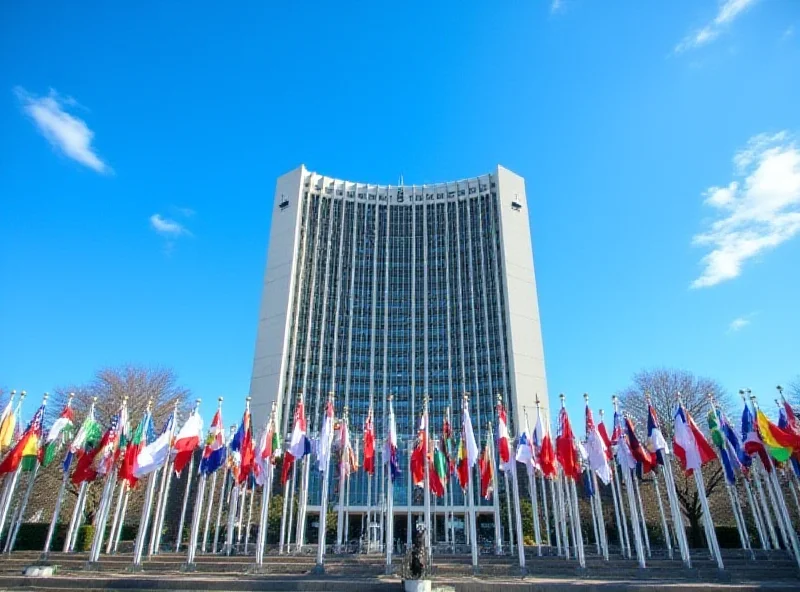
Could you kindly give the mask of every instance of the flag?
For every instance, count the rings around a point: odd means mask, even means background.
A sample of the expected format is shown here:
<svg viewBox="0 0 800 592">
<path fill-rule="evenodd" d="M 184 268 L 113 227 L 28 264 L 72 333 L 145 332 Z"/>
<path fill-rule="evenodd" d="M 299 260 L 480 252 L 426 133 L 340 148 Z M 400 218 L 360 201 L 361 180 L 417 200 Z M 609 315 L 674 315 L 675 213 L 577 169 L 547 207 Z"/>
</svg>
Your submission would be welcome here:
<svg viewBox="0 0 800 592">
<path fill-rule="evenodd" d="M 113 466 L 119 455 L 119 443 L 121 435 L 125 433 L 125 426 L 127 422 L 127 406 L 124 402 L 118 413 L 113 416 L 109 427 L 104 434 L 96 451 L 92 460 L 91 469 L 95 473 L 95 477 L 99 475 L 106 475 L 112 470 Z"/>
<path fill-rule="evenodd" d="M 311 446 L 310 441 L 307 436 L 307 426 L 303 402 L 302 400 L 298 400 L 295 410 L 293 430 L 289 444 L 288 451 L 291 455 L 291 459 L 297 459 L 303 457 L 311 452 Z"/>
<path fill-rule="evenodd" d="M 625 417 L 625 426 L 628 439 L 628 443 L 632 455 L 641 466 L 641 474 L 647 474 L 654 468 L 655 462 L 654 456 L 641 444 L 637 436 L 631 418 Z"/>
<path fill-rule="evenodd" d="M 384 462 L 389 462 L 390 478 L 393 483 L 400 474 L 399 462 L 397 452 L 397 437 L 394 412 L 390 399 L 388 434 L 385 449 L 385 457 Z"/>
<path fill-rule="evenodd" d="M 245 410 L 241 423 L 231 442 L 232 459 L 234 459 L 233 469 L 234 475 L 240 485 L 246 480 L 253 468 L 254 454 L 255 456 L 251 420 L 249 405 Z"/>
<path fill-rule="evenodd" d="M 202 457 L 200 463 L 199 469 L 201 473 L 208 475 L 219 469 L 225 462 L 227 454 L 227 450 L 225 444 L 225 439 L 224 426 L 221 414 L 221 409 L 218 409 L 213 418 L 206 439 Z"/>
<path fill-rule="evenodd" d="M 765 469 L 770 473 L 772 464 L 769 460 L 764 444 L 759 435 L 756 423 L 756 419 L 752 413 L 749 405 L 745 402 L 742 418 L 742 427 L 741 425 L 744 453 L 748 458 L 754 455 L 758 455 Z"/>
<path fill-rule="evenodd" d="M 358 469 L 358 464 L 350 439 L 349 428 L 345 420 L 341 422 L 340 435 L 339 433 L 340 441 L 339 447 L 340 451 L 340 469 L 346 478 Z"/>
<path fill-rule="evenodd" d="M 322 428 L 320 434 L 319 445 L 317 454 L 318 460 L 318 469 L 321 473 L 327 471 L 331 456 L 331 449 L 333 440 L 334 416 L 334 408 L 333 403 L 330 399 L 327 401 Z M 298 448 L 302 445 L 302 441 L 298 440 Z M 294 434 L 293 437 L 293 447 L 295 446 L 294 441 Z M 304 424 L 306 420 L 302 419 Z M 306 426 L 302 425 L 304 430 Z M 297 431 L 297 424 L 295 428 Z"/>
<path fill-rule="evenodd" d="M 173 432 L 173 426 L 175 419 L 175 412 L 172 412 L 166 422 L 162 432 L 153 442 L 148 444 L 140 450 L 136 458 L 133 473 L 135 478 L 139 479 L 159 469 L 166 462 L 170 451 Z"/>
<path fill-rule="evenodd" d="M 674 418 L 675 430 L 673 444 L 674 451 L 687 475 L 691 475 L 693 471 L 714 460 L 716 456 L 712 448 L 683 406 L 679 404 Z"/>
<path fill-rule="evenodd" d="M 660 428 L 656 413 L 652 405 L 648 404 L 647 433 L 647 446 L 650 451 L 655 454 L 655 460 L 661 465 L 665 465 L 664 453 L 669 454 L 669 451 L 667 443 Z"/>
<path fill-rule="evenodd" d="M 463 412 L 462 431 L 466 449 L 466 460 L 469 469 L 472 469 L 475 465 L 478 459 L 479 450 L 475 438 L 473 428 L 468 408 L 465 404 Z"/>
<path fill-rule="evenodd" d="M 498 453 L 500 461 L 500 469 L 504 471 L 508 469 L 511 461 L 510 440 L 509 431 L 507 425 L 507 416 L 506 411 L 502 403 L 498 403 L 497 407 L 498 419 L 498 434 L 497 439 Z"/>
<path fill-rule="evenodd" d="M 16 471 L 22 461 L 23 457 L 33 456 L 34 458 L 38 457 L 39 447 L 39 443 L 42 436 L 45 405 L 42 404 L 33 417 L 21 437 L 9 452 L 0 464 L 0 474 L 11 473 Z"/>
<path fill-rule="evenodd" d="M 730 423 L 722 410 L 718 410 L 721 424 L 721 428 L 726 438 L 729 447 L 735 456 L 740 470 L 746 471 L 750 467 L 752 460 L 750 456 L 744 452 L 739 439 Z"/>
<path fill-rule="evenodd" d="M 462 489 L 466 489 L 468 487 L 469 471 L 466 447 L 463 436 L 463 434 L 459 441 L 458 453 L 456 467 L 458 479 L 460 485 Z"/>
<path fill-rule="evenodd" d="M 373 425 L 373 413 L 372 408 L 370 408 L 364 424 L 363 446 L 364 454 L 364 469 L 367 474 L 373 475 L 375 471 L 375 437 Z"/>
<path fill-rule="evenodd" d="M 519 462 L 523 464 L 528 468 L 534 468 L 534 455 L 528 422 L 526 417 L 525 427 L 524 428 L 518 439 L 517 447 L 515 457 L 516 462 Z"/>
<path fill-rule="evenodd" d="M 545 477 L 551 478 L 556 476 L 556 457 L 549 431 L 544 434 L 539 455 L 539 464 Z"/>
<path fill-rule="evenodd" d="M 611 470 L 608 462 L 606 445 L 596 427 L 590 407 L 586 405 L 585 413 L 586 415 L 586 439 L 587 459 L 590 469 L 594 471 L 604 484 L 608 485 L 611 480 Z"/>
<path fill-rule="evenodd" d="M 607 428 L 602 420 L 597 426 L 598 433 L 602 439 L 606 448 L 606 456 L 608 460 L 611 460 L 613 454 L 612 447 L 612 443 L 607 431 Z"/>
<path fill-rule="evenodd" d="M 442 450 L 445 456 L 448 474 L 452 473 L 455 471 L 457 456 L 452 428 L 448 417 L 446 415 L 443 420 L 442 435 Z"/>
<path fill-rule="evenodd" d="M 74 412 L 70 404 L 67 404 L 48 432 L 45 441 L 41 462 L 42 466 L 46 467 L 50 465 L 58 452 L 67 440 L 71 438 L 74 430 Z"/>
<path fill-rule="evenodd" d="M 788 430 L 796 434 L 800 434 L 800 422 L 796 416 L 793 409 L 785 399 L 783 402 L 783 412 L 782 416 L 785 422 L 785 426 L 781 426 L 783 429 Z"/>
<path fill-rule="evenodd" d="M 152 418 L 151 412 L 148 408 L 143 415 L 126 448 L 118 472 L 118 476 L 120 480 L 127 481 L 129 487 L 134 487 L 138 481 L 134 475 L 134 469 L 137 457 L 142 448 L 148 444 L 148 436 L 151 430 Z"/>
<path fill-rule="evenodd" d="M 493 472 L 490 446 L 488 442 L 487 442 L 480 456 L 479 465 L 481 496 L 487 500 L 491 500 L 493 489 Z"/>
<path fill-rule="evenodd" d="M 12 396 L 0 417 L 0 454 L 11 445 L 15 431 L 16 425 L 16 414 L 13 405 L 13 396 Z"/>
<path fill-rule="evenodd" d="M 203 419 L 195 409 L 189 417 L 175 437 L 175 441 L 173 445 L 173 451 L 175 454 L 173 468 L 176 474 L 180 475 L 184 468 L 191 458 L 201 439 L 203 428 Z"/>
<path fill-rule="evenodd" d="M 71 442 L 61 468 L 65 472 L 69 472 L 73 458 L 81 456 L 87 450 L 91 450 L 94 448 L 101 436 L 101 427 L 95 418 L 94 406 L 92 405 L 81 426 Z"/>
<path fill-rule="evenodd" d="M 618 462 L 623 469 L 634 470 L 637 468 L 638 462 L 634 457 L 630 448 L 627 436 L 622 433 L 620 428 L 620 434 L 617 440 L 616 457 Z"/>
<path fill-rule="evenodd" d="M 735 473 L 729 456 L 725 438 L 720 427 L 719 417 L 715 409 L 710 409 L 707 415 L 707 421 L 713 443 L 717 446 L 723 467 L 726 480 L 730 485 L 735 485 Z"/>
<path fill-rule="evenodd" d="M 556 456 L 566 476 L 574 480 L 579 478 L 581 471 L 580 463 L 575 447 L 575 439 L 567 413 L 565 408 L 561 408 L 559 415 L 559 427 L 556 442 Z"/>
<path fill-rule="evenodd" d="M 439 497 L 444 497 L 445 487 L 448 481 L 448 463 L 445 452 L 445 444 L 444 440 L 440 440 L 434 452 L 433 463 L 430 473 L 431 477 L 431 490 Z"/>
<path fill-rule="evenodd" d="M 423 486 L 425 469 L 426 427 L 427 421 L 426 414 L 423 413 L 420 420 L 420 424 L 417 436 L 417 440 L 415 448 L 412 452 L 410 462 L 410 467 L 412 484 L 416 486 Z"/>
<path fill-rule="evenodd" d="M 800 450 L 800 436 L 783 431 L 776 424 L 775 426 L 759 408 L 756 412 L 756 419 L 759 433 L 762 441 L 765 445 L 771 456 L 780 462 L 786 462 L 795 450 Z"/>
</svg>

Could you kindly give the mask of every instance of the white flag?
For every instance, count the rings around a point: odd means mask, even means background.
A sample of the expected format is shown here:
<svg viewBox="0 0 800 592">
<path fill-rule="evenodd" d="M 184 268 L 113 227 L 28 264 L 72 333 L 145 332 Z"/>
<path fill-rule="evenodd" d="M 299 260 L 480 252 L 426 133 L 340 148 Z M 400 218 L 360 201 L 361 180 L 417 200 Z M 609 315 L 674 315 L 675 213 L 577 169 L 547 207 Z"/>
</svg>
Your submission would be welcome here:
<svg viewBox="0 0 800 592">
<path fill-rule="evenodd" d="M 321 472 L 326 471 L 330 461 L 332 444 L 334 432 L 334 428 L 333 424 L 334 414 L 333 403 L 328 401 L 322 428 L 320 434 L 317 456 L 318 456 L 318 468 Z"/>
<path fill-rule="evenodd" d="M 464 437 L 466 442 L 467 456 L 467 464 L 470 469 L 474 467 L 477 461 L 479 453 L 475 438 L 471 420 L 469 414 L 468 410 L 465 406 L 463 416 L 463 425 Z"/>
<path fill-rule="evenodd" d="M 611 472 L 606 455 L 606 446 L 596 429 L 587 434 L 586 446 L 589 466 L 597 475 L 605 485 L 609 485 L 611 478 Z"/>
</svg>

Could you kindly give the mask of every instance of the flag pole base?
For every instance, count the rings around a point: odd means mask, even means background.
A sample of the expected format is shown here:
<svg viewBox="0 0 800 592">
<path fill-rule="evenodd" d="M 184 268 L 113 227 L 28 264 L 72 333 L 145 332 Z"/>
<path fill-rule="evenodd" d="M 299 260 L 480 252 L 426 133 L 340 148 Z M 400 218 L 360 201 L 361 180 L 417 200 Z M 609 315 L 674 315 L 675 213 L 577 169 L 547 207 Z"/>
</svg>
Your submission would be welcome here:
<svg viewBox="0 0 800 592">
<path fill-rule="evenodd" d="M 184 563 L 181 567 L 181 572 L 188 573 L 192 573 L 197 571 L 197 564 L 195 563 Z"/>
<path fill-rule="evenodd" d="M 528 571 L 526 566 L 520 566 L 518 569 L 518 573 L 520 577 L 524 578 L 528 575 Z"/>
<path fill-rule="evenodd" d="M 254 564 L 249 566 L 247 570 L 247 574 L 258 575 L 265 575 L 270 573 L 269 569 L 264 565 L 260 565 Z"/>
<path fill-rule="evenodd" d="M 134 564 L 130 566 L 129 566 L 127 570 L 128 572 L 133 573 L 141 573 L 144 571 L 143 566 L 142 564 Z"/>
<path fill-rule="evenodd" d="M 324 563 L 317 563 L 311 571 L 312 575 L 324 575 L 325 573 L 325 568 Z"/>
<path fill-rule="evenodd" d="M 394 570 L 392 565 L 386 565 L 385 568 L 385 575 L 392 575 L 394 574 Z"/>
<path fill-rule="evenodd" d="M 83 570 L 86 571 L 100 571 L 100 562 L 88 561 L 84 564 Z"/>
</svg>

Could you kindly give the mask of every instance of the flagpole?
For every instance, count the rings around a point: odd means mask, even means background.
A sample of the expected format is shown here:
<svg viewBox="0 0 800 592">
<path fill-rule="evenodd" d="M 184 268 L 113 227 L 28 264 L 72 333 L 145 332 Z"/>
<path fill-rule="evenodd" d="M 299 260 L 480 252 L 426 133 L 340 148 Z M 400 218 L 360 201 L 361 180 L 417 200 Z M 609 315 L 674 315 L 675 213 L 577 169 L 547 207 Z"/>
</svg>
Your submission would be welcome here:
<svg viewBox="0 0 800 592">
<path fill-rule="evenodd" d="M 304 460 L 302 459 L 294 459 L 292 467 L 292 474 L 289 485 L 290 489 L 288 499 L 288 517 L 285 543 L 286 547 L 286 554 L 290 553 L 292 544 L 291 542 L 294 523 L 294 506 L 296 486 L 297 468 L 298 462 L 302 462 Z"/>
<path fill-rule="evenodd" d="M 513 512 L 511 502 L 511 497 L 509 479 L 506 470 L 503 471 L 504 479 L 503 478 L 507 509 L 507 520 L 509 527 L 508 533 L 509 549 L 509 554 L 513 555 L 515 548 L 515 526 L 511 516 Z M 494 446 L 493 447 L 493 453 L 492 460 L 495 461 Z M 497 491 L 497 497 L 499 497 L 499 488 Z M 496 475 L 493 479 L 497 480 Z"/>
<path fill-rule="evenodd" d="M 570 540 L 569 536 L 571 530 L 572 536 L 572 541 L 574 544 L 574 521 L 570 520 L 571 511 L 566 502 L 564 477 L 563 471 L 559 466 L 556 481 L 560 518 L 559 522 L 562 529 L 562 542 L 565 553 L 565 559 L 569 561 L 571 552 Z"/>
<path fill-rule="evenodd" d="M 501 522 L 499 506 L 499 490 L 498 486 L 496 464 L 494 461 L 494 440 L 491 420 L 487 424 L 487 445 L 489 458 L 486 460 L 490 463 L 493 493 L 492 498 L 492 505 L 494 521 L 494 531 L 495 555 L 503 555 L 502 527 Z"/>
<path fill-rule="evenodd" d="M 209 494 L 203 532 L 201 549 L 201 553 L 205 554 L 207 547 L 210 523 L 211 516 L 213 505 L 213 501 L 216 490 L 218 471 L 214 471 Z"/>
<path fill-rule="evenodd" d="M 63 550 L 64 553 L 70 552 L 72 548 L 72 543 L 73 533 L 76 529 L 76 525 L 78 520 L 78 517 L 81 511 L 82 502 L 85 497 L 86 487 L 87 489 L 87 484 L 84 480 L 80 485 L 74 508 L 65 540 Z"/>
<path fill-rule="evenodd" d="M 148 475 L 148 483 L 145 498 L 134 548 L 133 570 L 137 571 L 141 569 L 146 536 L 151 517 L 154 493 L 159 471 L 155 470 Z M 177 416 L 178 400 L 175 399 L 172 415 L 172 423 L 170 426 L 170 434 L 169 438 L 170 446 L 174 435 L 175 424 L 177 423 Z M 169 453 L 168 451 L 165 466 L 169 465 Z M 156 527 L 155 520 L 152 526 Z"/>
<path fill-rule="evenodd" d="M 658 506 L 662 529 L 669 559 L 673 559 L 673 550 L 670 532 L 668 526 L 665 513 L 664 511 L 662 498 L 658 480 L 658 474 L 654 469 L 653 474 L 653 479 L 656 498 Z"/>
<path fill-rule="evenodd" d="M 340 438 L 339 479 L 339 501 L 337 511 L 337 527 L 335 553 L 342 553 L 342 543 L 344 524 L 344 513 L 346 485 L 346 478 L 344 467 L 346 450 L 344 448 L 345 443 L 342 441 L 348 428 L 349 416 L 349 412 L 346 404 L 343 410 L 343 415 L 341 427 Z"/>
<path fill-rule="evenodd" d="M 182 537 L 186 514 L 188 506 L 188 500 L 191 488 L 194 465 L 194 453 L 193 451 L 190 461 L 188 470 L 186 471 L 187 479 L 179 522 L 179 525 L 175 545 L 175 553 L 179 552 L 182 541 Z M 198 412 L 199 405 L 201 401 L 198 397 L 196 401 L 195 407 L 193 414 Z"/>
<path fill-rule="evenodd" d="M 762 549 L 769 550 L 769 543 L 764 531 L 764 527 L 760 513 L 760 509 L 754 499 L 748 476 L 743 476 L 743 482 L 744 486 L 750 508 L 756 528 L 759 539 Z"/>
<path fill-rule="evenodd" d="M 779 523 L 783 523 L 787 531 L 790 544 L 796 561 L 800 568 L 800 542 L 798 542 L 798 537 L 790 518 L 790 515 L 777 479 L 776 468 L 772 458 L 767 454 L 766 456 L 771 467 L 770 475 L 778 503 L 779 511 Z M 751 400 L 757 412 L 758 406 L 755 395 L 751 395 Z"/>
<path fill-rule="evenodd" d="M 211 490 L 208 495 L 208 505 L 206 511 L 206 518 L 203 527 L 203 543 L 200 549 L 200 553 L 205 553 L 207 549 L 209 528 L 211 525 L 211 510 L 214 504 L 214 495 L 217 491 L 217 475 L 219 472 L 219 467 L 214 468 L 214 474 L 211 478 Z M 222 418 L 222 397 L 217 398 L 217 412 Z M 201 474 L 205 477 L 202 479 L 204 490 L 199 492 L 201 499 L 205 494 L 205 484 L 208 478 L 204 473 Z M 198 512 L 202 512 L 202 499 L 199 505 L 195 499 L 195 507 L 198 508 Z M 191 561 L 186 561 L 191 566 L 194 562 L 194 550 L 191 553 Z M 220 496 L 220 506 L 222 503 L 222 497 Z M 213 425 L 214 420 L 210 421 Z"/>
<path fill-rule="evenodd" d="M 652 558 L 649 536 L 647 531 L 646 522 L 640 490 L 639 480 L 635 473 L 632 476 L 633 485 L 638 505 L 639 518 L 641 521 L 641 527 L 644 539 L 646 552 L 648 558 Z"/>
<path fill-rule="evenodd" d="M 99 512 L 95 522 L 95 532 L 89 559 L 89 565 L 97 564 L 105 535 L 106 526 L 113 501 L 113 495 L 117 482 L 117 463 L 116 453 L 119 449 L 121 437 L 127 433 L 127 406 L 128 396 L 126 395 L 123 400 L 116 429 L 115 439 L 110 452 L 111 457 L 108 464 L 103 492 L 101 499 Z"/>
<path fill-rule="evenodd" d="M 625 484 L 629 507 L 629 511 L 631 519 L 631 525 L 633 532 L 637 557 L 640 568 L 646 568 L 645 556 L 639 528 L 639 519 L 633 489 L 631 482 L 631 470 L 620 462 L 619 465 L 622 472 Z M 615 394 L 612 399 L 614 410 L 615 424 L 614 428 L 619 427 L 617 422 L 618 416 L 618 399 Z M 626 437 L 621 434 L 620 438 Z"/>
<path fill-rule="evenodd" d="M 19 509 L 17 519 L 9 538 L 8 548 L 6 552 L 9 553 L 13 550 L 19 530 L 23 522 L 25 513 L 40 465 L 38 458 L 34 462 L 34 467 L 30 474 L 24 495 L 19 505 Z"/>
<path fill-rule="evenodd" d="M 691 567 L 691 558 L 682 512 L 678 500 L 672 470 L 671 452 L 665 440 L 664 445 L 663 453 L 661 457 L 662 462 L 663 474 L 675 537 L 677 542 L 683 563 L 688 567 Z M 645 396 L 648 406 L 650 406 L 650 392 L 646 391 Z M 658 422 L 659 420 L 653 408 L 654 421 Z"/>
<path fill-rule="evenodd" d="M 411 548 L 413 528 L 412 511 L 412 490 L 411 463 L 411 459 L 413 448 L 413 442 L 410 438 L 407 444 L 407 457 L 408 461 L 407 472 L 408 477 L 407 482 L 407 536 L 406 547 L 409 552 Z"/>
<path fill-rule="evenodd" d="M 534 459 L 532 458 L 530 462 L 525 464 L 529 485 L 529 491 L 533 516 L 534 536 L 537 549 L 537 555 L 542 557 L 542 547 L 543 543 L 541 535 L 541 528 L 539 514 L 537 486 L 535 472 L 533 465 Z M 527 410 L 523 407 L 526 429 L 529 430 L 529 426 L 527 414 Z M 519 489 L 518 475 L 515 470 L 515 478 L 517 482 L 517 492 Z M 532 441 L 527 444 L 532 447 Z M 518 514 L 519 512 L 519 505 L 517 502 Z M 529 434 L 531 438 L 533 434 Z M 515 456 L 515 464 L 516 462 L 516 454 Z"/>
<path fill-rule="evenodd" d="M 154 490 L 156 485 L 157 477 L 157 473 L 151 473 L 148 477 L 148 482 L 138 531 L 135 542 L 134 552 L 133 569 L 137 570 L 141 569 L 142 558 L 147 530 L 150 520 L 150 515 L 152 508 Z"/>
<path fill-rule="evenodd" d="M 236 535 L 237 547 L 241 546 L 243 538 L 242 527 L 244 520 L 245 509 L 247 505 L 247 495 L 248 489 L 252 490 L 249 473 L 245 478 L 244 482 L 240 487 L 240 495 L 236 527 Z"/>
<path fill-rule="evenodd" d="M 510 460 L 511 466 L 513 489 L 515 507 L 517 511 L 515 512 L 517 540 L 517 547 L 520 571 L 523 577 L 527 574 L 523 532 L 520 508 L 519 489 L 516 458 L 515 457 Z M 539 554 L 541 554 L 541 546 L 537 545 L 539 549 Z M 538 520 L 534 521 L 538 524 Z"/>
<path fill-rule="evenodd" d="M 128 485 L 127 480 L 123 480 L 123 481 L 119 488 L 119 492 L 109 537 L 106 547 L 106 555 L 111 554 L 114 544 L 118 527 L 121 529 L 120 518 L 123 500 L 127 492 Z"/>
<path fill-rule="evenodd" d="M 552 546 L 550 523 L 550 509 L 548 505 L 546 479 L 543 471 L 540 471 L 539 479 L 541 487 L 542 509 L 545 522 L 545 527 L 546 539 L 548 547 Z M 543 431 L 545 427 L 541 419 L 541 410 L 539 397 L 537 393 L 535 401 L 537 412 L 537 424 L 542 426 Z M 532 473 L 535 480 L 535 471 L 532 467 Z M 557 546 L 557 552 L 560 552 L 560 546 Z M 555 512 L 555 505 L 552 505 L 553 512 Z M 558 530 L 556 527 L 556 535 L 558 539 Z M 551 485 L 551 494 L 552 492 L 552 483 Z M 537 444 L 541 447 L 541 443 Z M 541 540 L 540 545 L 541 548 Z"/>
<path fill-rule="evenodd" d="M 626 537 L 627 529 L 626 519 L 624 516 L 624 508 L 619 497 L 620 490 L 619 481 L 618 470 L 613 453 L 609 463 L 612 476 L 610 483 L 614 507 L 617 530 L 621 553 L 625 557 L 630 557 L 630 548 L 625 546 L 627 541 Z M 604 424 L 604 411 L 601 407 L 599 410 L 600 421 Z"/>
<path fill-rule="evenodd" d="M 268 526 L 269 506 L 271 494 L 274 470 L 274 466 L 270 457 L 266 468 L 267 472 L 265 483 L 262 487 L 261 509 L 258 534 L 256 546 L 256 565 L 260 567 L 263 563 Z M 273 403 L 273 411 L 275 404 Z"/>
<path fill-rule="evenodd" d="M 228 513 L 228 520 L 226 536 L 226 541 L 224 549 L 226 555 L 229 556 L 233 553 L 234 531 L 235 525 L 239 516 L 239 506 L 243 505 L 244 499 L 241 495 L 242 486 L 239 482 L 239 477 L 243 468 L 241 465 L 241 455 L 244 451 L 244 433 L 243 439 L 240 443 L 240 456 L 239 475 L 231 471 L 232 483 Z M 249 414 L 251 398 L 249 395 L 246 400 L 245 416 Z M 245 434 L 248 429 L 243 420 L 242 426 Z M 247 476 L 245 476 L 244 489 L 247 487 Z M 233 424 L 230 432 L 235 432 L 236 428 Z M 232 459 L 232 467 L 236 460 Z"/>
<path fill-rule="evenodd" d="M 58 520 L 66 489 L 67 483 L 69 479 L 69 473 L 68 468 L 62 471 L 63 475 L 62 480 L 57 497 L 52 518 L 48 530 L 45 543 L 42 554 L 42 559 L 47 559 L 50 549 L 55 531 L 56 524 Z M 66 406 L 71 408 L 72 401 L 74 397 L 74 393 L 70 392 Z M 96 398 L 92 403 L 91 409 L 93 409 Z"/>
<path fill-rule="evenodd" d="M 389 451 L 389 458 L 385 459 L 383 464 L 381 465 L 386 475 L 386 486 L 385 486 L 387 506 L 385 553 L 386 551 L 385 571 L 386 575 L 391 575 L 392 569 L 394 538 L 394 515 L 393 484 L 391 461 L 391 451 Z M 387 397 L 388 401 L 389 413 L 388 426 L 384 425 L 384 429 L 387 435 L 386 440 L 386 446 L 389 447 L 398 443 L 392 441 L 393 429 L 394 423 L 393 396 L 390 392 Z"/>
<path fill-rule="evenodd" d="M 42 555 L 43 560 L 48 558 L 55 530 L 56 524 L 58 520 L 66 489 L 67 483 L 69 479 L 69 472 L 64 470 L 62 480 L 57 497 L 52 518 L 48 530 Z"/>
<path fill-rule="evenodd" d="M 425 432 L 424 437 L 424 510 L 425 532 L 425 539 L 428 565 L 430 565 L 432 554 L 431 512 L 430 485 L 430 450 L 429 441 L 430 437 L 429 420 L 429 398 L 426 392 L 423 398 L 423 411 Z"/>
<path fill-rule="evenodd" d="M 8 475 L 5 476 L 6 485 L 2 502 L 2 508 L 0 511 L 0 538 L 5 530 L 5 524 L 13 499 L 14 492 L 18 482 L 21 471 L 21 463 L 14 472 L 10 479 Z M 20 410 L 27 393 L 23 390 L 20 394 L 20 398 L 17 404 L 17 410 Z M 17 422 L 21 419 L 17 411 Z"/>
<path fill-rule="evenodd" d="M 290 485 L 292 482 L 292 477 L 289 477 L 285 483 L 283 483 L 283 503 L 281 521 L 279 540 L 279 553 L 280 555 L 284 554 L 284 549 L 286 538 L 287 512 L 290 494 Z M 283 463 L 289 462 L 285 454 L 282 460 Z M 292 472 L 294 472 L 295 461 L 292 459 Z"/>
<path fill-rule="evenodd" d="M 186 515 L 194 470 L 194 452 L 190 459 L 189 466 L 186 472 L 187 479 L 179 522 L 175 545 L 175 551 L 176 553 L 180 552 L 183 531 L 185 523 L 185 519 Z"/>
<path fill-rule="evenodd" d="M 327 514 L 327 505 L 329 478 L 330 462 L 330 455 L 328 452 L 327 457 L 324 461 L 320 502 L 317 555 L 315 570 L 318 573 L 325 573 L 324 560 L 326 548 Z M 328 401 L 329 405 L 333 406 L 334 400 L 334 394 L 332 390 L 328 396 Z M 345 405 L 344 412 L 345 426 L 347 422 L 347 408 Z M 329 451 L 331 443 L 329 441 L 327 444 Z M 322 447 L 322 442 L 318 445 Z"/>
<path fill-rule="evenodd" d="M 199 529 L 205 493 L 207 477 L 206 473 L 200 473 L 200 475 L 194 507 L 192 515 L 190 537 L 187 549 L 187 568 L 192 569 L 194 565 L 198 542 Z"/>
<path fill-rule="evenodd" d="M 157 527 L 153 533 L 153 537 L 151 540 L 151 554 L 158 554 L 159 552 L 162 537 L 166 511 L 166 507 L 171 489 L 170 487 L 173 473 L 174 459 L 168 459 L 165 468 L 166 473 L 165 480 L 165 484 L 162 489 L 163 493 L 163 500 L 161 500 L 161 505 L 160 510 L 157 514 Z M 174 440 L 174 428 L 173 430 L 173 438 Z M 162 476 L 162 481 L 165 479 Z M 177 419 L 174 423 L 177 423 Z"/>
<path fill-rule="evenodd" d="M 130 487 L 127 487 L 123 501 L 122 509 L 119 524 L 114 540 L 113 553 L 117 554 L 119 543 L 121 538 L 122 528 L 124 524 L 128 504 L 130 496 Z"/>
<path fill-rule="evenodd" d="M 596 496 L 596 483 L 590 483 L 589 487 L 593 488 L 588 496 L 592 519 L 592 527 L 597 556 L 602 554 L 598 524 L 597 510 L 595 502 Z M 586 471 L 587 473 L 585 478 L 590 481 L 592 477 L 591 472 L 591 468 L 587 467 Z"/>
<path fill-rule="evenodd" d="M 226 461 L 224 470 L 220 495 L 218 499 L 218 504 L 212 548 L 212 554 L 216 554 L 218 550 L 219 538 L 221 530 L 221 524 L 223 508 L 226 501 L 226 493 L 229 495 L 228 485 L 229 477 L 231 473 L 228 462 Z M 226 441 L 226 447 L 235 430 L 235 426 L 231 426 L 229 437 Z"/>
<path fill-rule="evenodd" d="M 471 552 L 471 557 L 473 572 L 477 574 L 478 566 L 478 554 L 476 524 L 476 517 L 474 501 L 473 482 L 473 467 L 469 465 L 469 458 L 467 459 L 468 469 L 468 499 L 469 521 Z M 464 417 L 469 412 L 469 393 L 465 393 L 463 397 L 463 409 Z M 464 430 L 462 422 L 462 432 Z"/>
<path fill-rule="evenodd" d="M 301 554 L 305 540 L 306 522 L 308 502 L 309 476 L 310 476 L 311 460 L 310 455 L 305 455 L 304 460 L 301 484 L 301 489 L 299 493 L 299 502 L 296 530 L 296 552 Z M 315 399 L 315 407 L 313 415 L 314 421 L 317 422 L 319 417 L 319 407 L 320 391 L 318 390 Z M 319 433 L 319 429 L 316 429 L 317 433 Z"/>
</svg>

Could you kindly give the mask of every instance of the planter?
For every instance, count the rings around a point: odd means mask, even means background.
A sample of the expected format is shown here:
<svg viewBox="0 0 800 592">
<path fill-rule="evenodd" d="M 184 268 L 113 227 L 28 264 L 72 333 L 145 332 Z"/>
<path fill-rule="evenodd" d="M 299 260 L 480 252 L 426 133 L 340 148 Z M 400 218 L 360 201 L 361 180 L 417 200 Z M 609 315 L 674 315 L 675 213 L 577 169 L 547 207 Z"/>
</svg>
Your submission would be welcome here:
<svg viewBox="0 0 800 592">
<path fill-rule="evenodd" d="M 403 583 L 405 592 L 431 592 L 431 580 L 404 580 Z"/>
</svg>

